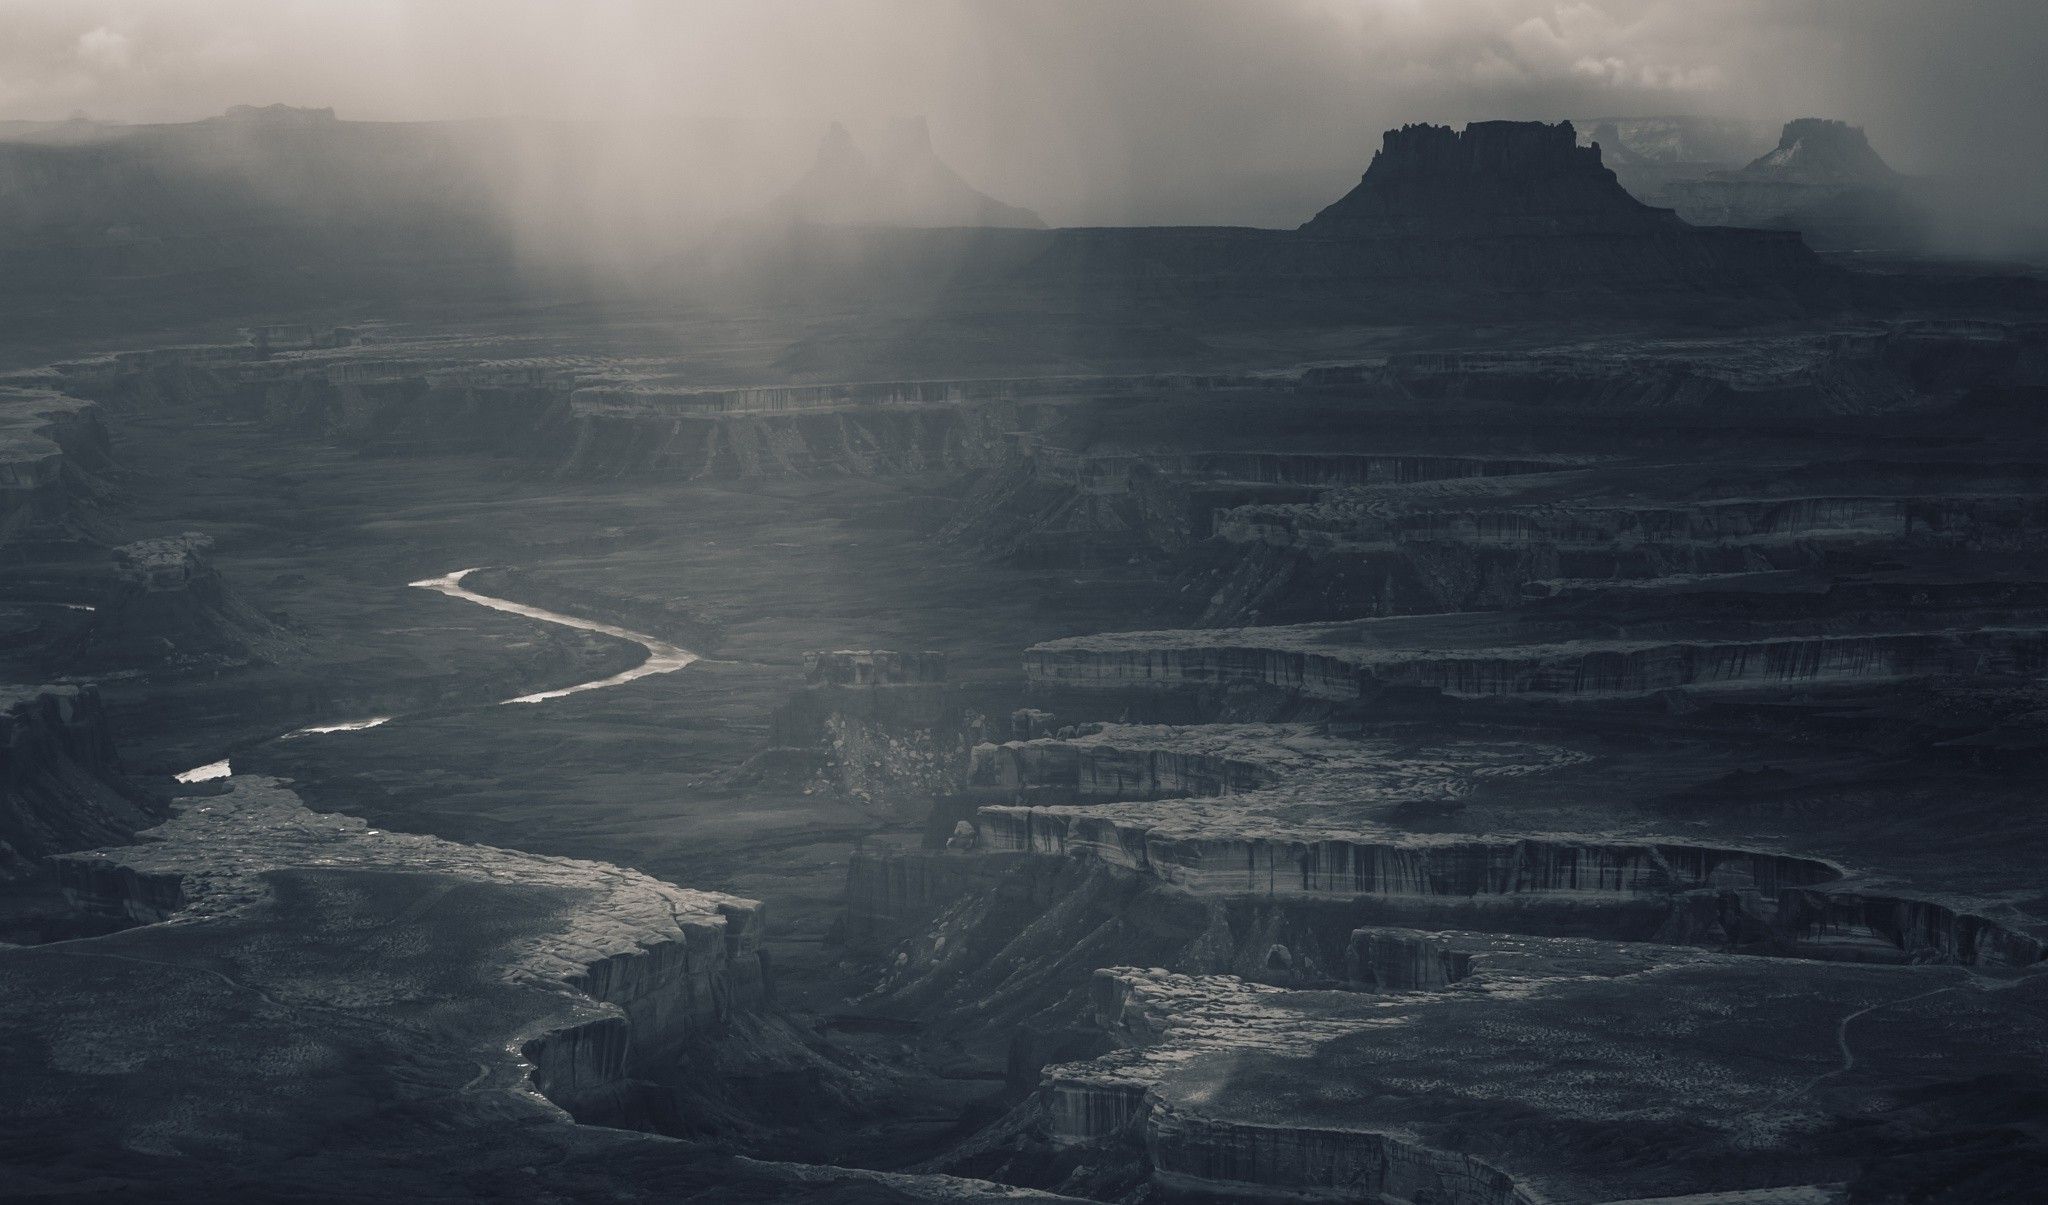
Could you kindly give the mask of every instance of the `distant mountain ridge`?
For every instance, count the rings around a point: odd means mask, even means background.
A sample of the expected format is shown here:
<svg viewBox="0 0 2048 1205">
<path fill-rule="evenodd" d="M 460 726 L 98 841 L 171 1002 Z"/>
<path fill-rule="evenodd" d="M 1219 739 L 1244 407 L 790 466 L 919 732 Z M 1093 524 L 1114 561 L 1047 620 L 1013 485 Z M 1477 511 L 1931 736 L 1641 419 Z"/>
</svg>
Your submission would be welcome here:
<svg viewBox="0 0 2048 1205">
<path fill-rule="evenodd" d="M 1672 115 L 1641 117 L 1606 116 L 1571 119 L 1584 144 L 1598 144 L 1605 162 L 1622 174 L 1624 185 L 1630 185 L 1627 168 L 1672 168 L 1731 169 L 1745 164 L 1772 146 L 1776 124 L 1734 119 Z"/>
<path fill-rule="evenodd" d="M 1733 171 L 1715 171 L 1690 179 L 1674 178 L 1662 182 L 1653 198 L 1673 206 L 1684 219 L 1701 224 L 1797 230 L 1815 247 L 1832 250 L 1912 249 L 1925 243 L 1930 220 L 1922 195 L 1924 183 L 1893 170 L 1870 144 L 1863 129 L 1843 121 L 1808 117 L 1786 122 L 1775 147 Z"/>
<path fill-rule="evenodd" d="M 874 156 L 866 153 L 843 125 L 835 122 L 827 130 L 809 171 L 767 209 L 770 219 L 820 225 L 871 225 L 913 227 L 987 227 L 1043 229 L 1046 223 L 1033 211 L 999 201 L 974 189 L 934 152 L 925 118 L 915 117 L 891 125 Z"/>
</svg>

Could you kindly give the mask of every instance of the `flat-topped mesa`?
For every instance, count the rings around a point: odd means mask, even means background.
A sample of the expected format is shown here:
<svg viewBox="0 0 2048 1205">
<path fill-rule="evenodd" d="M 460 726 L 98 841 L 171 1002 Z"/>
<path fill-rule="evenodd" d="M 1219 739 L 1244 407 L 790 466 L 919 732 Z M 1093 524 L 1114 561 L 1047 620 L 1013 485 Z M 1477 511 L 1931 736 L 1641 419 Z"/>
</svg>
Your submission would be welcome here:
<svg viewBox="0 0 2048 1205">
<path fill-rule="evenodd" d="M 1492 121 L 1471 123 L 1463 131 L 1423 123 L 1390 130 L 1357 187 L 1323 210 L 1301 229 L 1310 234 L 1348 238 L 1409 234 L 1512 235 L 1571 233 L 1635 233 L 1685 229 L 1672 212 L 1646 206 L 1628 194 L 1601 161 L 1599 146 L 1578 147 L 1572 123 Z"/>
<path fill-rule="evenodd" d="M 1863 184 L 1892 184 L 1900 177 L 1870 145 L 1863 129 L 1843 121 L 1818 118 L 1801 118 L 1786 122 L 1777 146 L 1742 168 L 1744 175 L 1786 178 L 1812 183 Z"/>
<path fill-rule="evenodd" d="M 228 589 L 208 556 L 213 540 L 201 533 L 188 533 L 139 541 L 113 550 L 114 582 L 79 642 L 78 654 L 88 665 L 110 668 L 185 668 L 276 662 L 299 650 L 298 641 Z"/>
<path fill-rule="evenodd" d="M 116 578 L 120 583 L 149 592 L 161 592 L 190 589 L 216 575 L 206 555 L 214 545 L 211 537 L 199 532 L 187 532 L 180 535 L 141 540 L 113 550 Z"/>
</svg>

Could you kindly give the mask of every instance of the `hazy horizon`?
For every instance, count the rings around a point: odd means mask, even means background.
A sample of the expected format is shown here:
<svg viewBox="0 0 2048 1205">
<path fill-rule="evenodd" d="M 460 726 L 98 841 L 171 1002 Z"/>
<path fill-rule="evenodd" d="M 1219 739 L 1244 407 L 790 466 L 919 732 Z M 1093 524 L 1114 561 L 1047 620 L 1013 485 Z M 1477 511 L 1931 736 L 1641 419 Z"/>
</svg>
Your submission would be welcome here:
<svg viewBox="0 0 2048 1205">
<path fill-rule="evenodd" d="M 2048 157 L 2040 62 L 2048 31 L 2036 5 L 1988 0 L 1934 9 L 1906 0 L 1741 1 L 1708 7 L 1661 0 L 1288 0 L 1278 3 L 999 4 L 995 3 L 536 3 L 262 3 L 240 0 L 170 6 L 126 0 L 14 0 L 0 5 L 0 119 L 60 120 L 75 113 L 122 123 L 197 120 L 238 104 L 330 107 L 351 120 L 652 117 L 702 130 L 704 170 L 772 174 L 804 161 L 828 121 L 871 129 L 898 115 L 927 114 L 940 152 L 976 186 L 1061 224 L 1227 218 L 1245 179 L 1356 175 L 1384 129 L 1408 122 L 1677 114 L 1773 122 L 1809 115 L 1862 124 L 1881 153 L 1904 172 L 1984 174 L 1993 157 L 2033 188 Z"/>
</svg>

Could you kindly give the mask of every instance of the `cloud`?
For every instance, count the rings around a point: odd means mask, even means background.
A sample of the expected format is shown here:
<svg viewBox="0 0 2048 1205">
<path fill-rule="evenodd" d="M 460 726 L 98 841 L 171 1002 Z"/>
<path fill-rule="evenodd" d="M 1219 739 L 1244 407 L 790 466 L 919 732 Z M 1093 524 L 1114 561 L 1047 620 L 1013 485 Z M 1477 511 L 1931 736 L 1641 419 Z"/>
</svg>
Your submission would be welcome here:
<svg viewBox="0 0 2048 1205">
<path fill-rule="evenodd" d="M 2048 57 L 2048 27 L 2035 0 L 1955 0 L 1934 11 L 1920 0 L 1062 0 L 300 0 L 217 0 L 176 6 L 144 0 L 0 0 L 0 117 L 58 118 L 79 107 L 124 120 L 194 120 L 242 102 L 333 106 L 345 118 L 388 120 L 479 117 L 659 118 L 689 126 L 696 172 L 738 194 L 798 172 L 826 121 L 873 127 L 905 114 L 929 114 L 937 147 L 977 186 L 1063 222 L 1299 220 L 1317 195 L 1356 177 L 1384 129 L 1407 121 L 1694 113 L 1774 121 L 1809 114 L 1863 123 L 1882 152 L 1909 171 L 1953 171 L 1995 157 L 2014 164 L 2012 189 L 2024 194 L 2048 153 L 2041 62 Z"/>
<path fill-rule="evenodd" d="M 131 43 L 125 35 L 104 25 L 99 25 L 79 36 L 75 46 L 78 59 L 90 68 L 106 71 L 115 71 L 128 68 L 131 58 Z"/>
</svg>

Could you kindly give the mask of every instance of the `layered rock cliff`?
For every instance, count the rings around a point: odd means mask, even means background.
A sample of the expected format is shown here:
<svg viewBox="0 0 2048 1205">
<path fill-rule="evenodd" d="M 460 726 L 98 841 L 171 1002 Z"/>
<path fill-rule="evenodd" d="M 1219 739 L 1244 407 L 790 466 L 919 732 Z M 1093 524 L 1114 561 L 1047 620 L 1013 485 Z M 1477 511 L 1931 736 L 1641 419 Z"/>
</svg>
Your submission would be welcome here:
<svg viewBox="0 0 2048 1205">
<path fill-rule="evenodd" d="M 1321 703 L 1363 703 L 1391 689 L 1412 689 L 1460 699 L 1509 698 L 1579 701 L 1623 699 L 1674 690 L 1773 690 L 1957 675 L 2029 675 L 2048 662 L 2048 629 L 2033 621 L 2015 628 L 1767 636 L 1727 639 L 1580 639 L 1495 645 L 1469 644 L 1450 632 L 1430 635 L 1464 647 L 1404 647 L 1371 625 L 1401 622 L 1381 619 L 1361 624 L 1218 630 L 1180 637 L 1159 633 L 1076 638 L 1038 645 L 1026 652 L 1026 671 L 1040 690 L 1188 692 L 1215 700 L 1234 692 L 1266 691 Z"/>
<path fill-rule="evenodd" d="M 111 443 L 99 407 L 86 400 L 38 386 L 46 383 L 24 376 L 17 386 L 0 388 L 0 551 L 15 559 L 34 546 L 103 538 L 107 528 L 98 503 L 110 490 L 103 473 L 112 465 Z"/>
<path fill-rule="evenodd" d="M 0 713 L 0 879 L 37 875 L 45 855 L 122 841 L 162 818 L 160 802 L 121 776 L 98 692 L 90 686 L 51 686 L 16 690 Z"/>
<path fill-rule="evenodd" d="M 370 829 L 361 819 L 311 813 L 281 783 L 238 776 L 228 794 L 189 797 L 175 807 L 173 818 L 149 831 L 147 844 L 64 855 L 52 861 L 78 907 L 139 922 L 230 922 L 277 895 L 277 882 L 296 873 L 405 877 L 419 884 L 426 904 L 487 883 L 542 888 L 578 902 L 550 927 L 516 940 L 489 973 L 509 984 L 575 989 L 569 1019 L 521 1039 L 534 1087 L 569 1111 L 607 1108 L 630 1079 L 664 1070 L 692 1040 L 764 1002 L 767 981 L 760 957 L 761 906 L 753 900 L 681 889 L 619 868 Z"/>
</svg>

